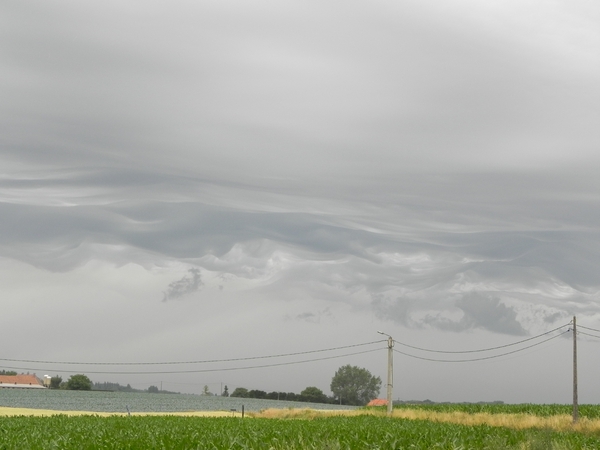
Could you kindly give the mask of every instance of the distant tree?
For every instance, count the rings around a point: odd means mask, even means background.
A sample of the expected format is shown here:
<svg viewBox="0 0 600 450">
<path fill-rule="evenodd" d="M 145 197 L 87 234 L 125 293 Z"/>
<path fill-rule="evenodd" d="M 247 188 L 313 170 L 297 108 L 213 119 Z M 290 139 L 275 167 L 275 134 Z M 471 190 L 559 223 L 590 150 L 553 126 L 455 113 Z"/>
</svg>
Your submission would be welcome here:
<svg viewBox="0 0 600 450">
<path fill-rule="evenodd" d="M 149 387 L 147 391 L 149 392 L 147 393 L 159 393 L 159 390 L 157 386 L 152 385 L 152 386 Z"/>
<path fill-rule="evenodd" d="M 295 401 L 299 400 L 299 395 L 295 393 L 291 392 L 289 392 L 285 394 L 285 400 L 290 401 Z"/>
<path fill-rule="evenodd" d="M 266 398 L 268 399 L 275 400 L 280 400 L 280 393 L 278 392 L 273 391 L 268 393 Z"/>
<path fill-rule="evenodd" d="M 259 390 L 250 390 L 248 393 L 248 397 L 250 398 L 265 399 L 267 398 L 267 394 L 265 391 Z"/>
<path fill-rule="evenodd" d="M 307 387 L 300 393 L 300 397 L 301 397 L 303 401 L 317 403 L 327 403 L 327 396 L 321 390 L 316 387 Z"/>
<path fill-rule="evenodd" d="M 346 365 L 339 368 L 332 379 L 330 387 L 336 398 L 345 404 L 356 405 L 364 405 L 378 396 L 381 386 L 381 381 L 380 377 L 375 377 L 366 369 L 355 366 Z"/>
<path fill-rule="evenodd" d="M 50 388 L 53 389 L 59 389 L 62 382 L 62 377 L 58 376 L 53 376 L 55 377 L 51 377 L 50 382 Z"/>
<path fill-rule="evenodd" d="M 221 395 L 224 397 L 229 397 L 229 394 L 228 387 L 229 386 L 225 385 L 224 389 Z"/>
<path fill-rule="evenodd" d="M 13 376 L 19 375 L 16 373 L 18 372 L 13 371 L 1 370 L 0 373 L 0 375 Z"/>
<path fill-rule="evenodd" d="M 213 394 L 209 391 L 209 388 L 206 384 L 203 389 L 202 395 L 207 396 L 209 396 Z"/>
<path fill-rule="evenodd" d="M 231 395 L 231 397 L 248 398 L 248 389 L 239 387 L 235 389 Z"/>
<path fill-rule="evenodd" d="M 92 381 L 85 375 L 81 374 L 77 374 L 71 376 L 67 382 L 66 388 L 70 390 L 91 390 L 92 386 Z"/>
</svg>

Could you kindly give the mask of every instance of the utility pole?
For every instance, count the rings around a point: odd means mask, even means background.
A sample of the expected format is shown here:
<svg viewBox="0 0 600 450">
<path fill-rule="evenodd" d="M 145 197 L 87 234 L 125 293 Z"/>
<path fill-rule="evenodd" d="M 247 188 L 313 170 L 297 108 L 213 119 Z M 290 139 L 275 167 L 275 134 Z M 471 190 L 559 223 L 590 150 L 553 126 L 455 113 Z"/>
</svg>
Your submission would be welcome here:
<svg viewBox="0 0 600 450">
<path fill-rule="evenodd" d="M 573 424 L 576 424 L 578 421 L 578 392 L 577 369 L 577 338 L 576 319 L 576 315 L 573 318 Z"/>
<path fill-rule="evenodd" d="M 389 335 L 380 331 L 377 333 L 388 336 L 388 359 L 387 382 L 387 415 L 390 416 L 392 415 L 393 405 L 392 394 L 393 396 L 393 347 L 394 343 L 393 338 Z"/>
</svg>

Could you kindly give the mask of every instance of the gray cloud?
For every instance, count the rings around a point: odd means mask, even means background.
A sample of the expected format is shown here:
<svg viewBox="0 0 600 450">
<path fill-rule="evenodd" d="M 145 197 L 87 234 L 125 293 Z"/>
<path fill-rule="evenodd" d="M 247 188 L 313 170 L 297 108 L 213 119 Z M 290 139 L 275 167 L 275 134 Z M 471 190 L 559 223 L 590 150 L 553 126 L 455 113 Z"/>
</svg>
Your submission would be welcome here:
<svg viewBox="0 0 600 450">
<path fill-rule="evenodd" d="M 182 277 L 181 279 L 170 283 L 167 289 L 163 294 L 163 302 L 180 298 L 198 291 L 202 285 L 200 270 L 197 268 L 190 268 L 188 271 L 190 275 Z"/>
<path fill-rule="evenodd" d="M 154 5 L 134 0 L 124 3 L 3 2 L 0 7 L 0 261 L 5 273 L 0 290 L 18 318 L 0 326 L 0 339 L 29 324 L 30 303 L 42 297 L 57 310 L 56 324 L 67 330 L 66 312 L 81 308 L 81 316 L 97 317 L 92 305 L 110 301 L 126 303 L 133 311 L 165 286 L 164 301 L 183 297 L 203 288 L 203 317 L 219 316 L 229 331 L 252 323 L 247 335 L 286 316 L 284 327 L 321 342 L 330 338 L 323 321 L 362 324 L 370 320 L 434 335 L 445 330 L 484 334 L 520 334 L 547 327 L 575 313 L 592 321 L 600 317 L 600 187 L 598 183 L 600 44 L 598 5 L 578 0 L 548 5 L 542 1 L 467 2 L 379 1 L 344 6 L 320 2 L 174 2 Z M 197 341 L 197 302 L 159 303 L 132 340 L 176 343 Z M 64 341 L 38 351 L 77 351 Z M 111 299 L 93 299 L 98 286 L 109 287 Z M 337 335 L 344 340 L 350 333 L 340 324 Z M 181 278 L 180 267 L 195 267 Z M 296 345 L 290 332 L 286 346 Z M 255 353 L 248 340 L 244 352 Z"/>
<path fill-rule="evenodd" d="M 502 303 L 499 298 L 492 297 L 483 295 L 476 292 L 471 292 L 463 296 L 455 302 L 456 307 L 462 311 L 463 316 L 460 320 L 455 321 L 439 315 L 435 316 L 425 316 L 424 323 L 431 325 L 444 330 L 459 332 L 476 328 L 480 328 L 499 333 L 515 335 L 524 335 L 526 332 L 520 323 L 516 320 L 517 315 L 516 311 Z"/>
</svg>

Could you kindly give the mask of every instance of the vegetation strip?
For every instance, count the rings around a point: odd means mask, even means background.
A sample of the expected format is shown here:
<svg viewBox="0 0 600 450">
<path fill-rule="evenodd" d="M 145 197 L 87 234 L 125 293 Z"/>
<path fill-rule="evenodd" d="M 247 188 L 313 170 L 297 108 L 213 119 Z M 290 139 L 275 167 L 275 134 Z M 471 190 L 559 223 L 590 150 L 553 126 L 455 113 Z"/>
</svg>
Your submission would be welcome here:
<svg viewBox="0 0 600 450">
<path fill-rule="evenodd" d="M 600 419 L 581 418 L 577 424 L 573 425 L 571 416 L 563 415 L 546 416 L 520 413 L 516 414 L 502 413 L 495 414 L 489 413 L 470 413 L 462 411 L 453 411 L 443 412 L 418 409 L 409 409 L 395 408 L 391 417 L 398 419 L 427 421 L 472 426 L 478 426 L 482 425 L 494 427 L 503 427 L 517 429 L 541 429 L 557 431 L 575 431 L 589 434 L 600 433 Z M 347 417 L 369 415 L 380 417 L 386 416 L 385 410 L 381 408 L 370 408 L 360 410 L 344 411 L 297 409 L 269 409 L 256 413 L 250 413 L 251 417 L 277 419 L 312 419 L 323 417 L 343 416 Z"/>
<path fill-rule="evenodd" d="M 0 407 L 0 417 L 22 416 L 45 417 L 57 415 L 76 416 L 81 416 L 90 415 L 102 417 L 119 416 L 165 416 L 169 415 L 174 416 L 213 417 L 241 417 L 241 412 L 237 411 L 192 411 L 170 412 L 134 412 L 130 413 L 112 412 L 78 411 L 69 411 L 41 409 L 20 408 L 4 407 Z"/>
<path fill-rule="evenodd" d="M 531 429 L 523 430 L 482 425 L 472 426 L 417 420 L 391 419 L 372 415 L 319 417 L 312 420 L 255 419 L 158 416 L 68 416 L 60 414 L 49 417 L 6 417 L 0 420 L 0 450 L 87 449 L 139 449 L 170 448 L 193 449 L 271 449 L 275 450 L 292 449 L 367 449 L 378 450 L 409 448 L 418 450 L 441 449 L 507 449 L 522 450 L 538 448 L 551 449 L 598 449 L 600 442 L 599 437 L 580 433 Z"/>
</svg>

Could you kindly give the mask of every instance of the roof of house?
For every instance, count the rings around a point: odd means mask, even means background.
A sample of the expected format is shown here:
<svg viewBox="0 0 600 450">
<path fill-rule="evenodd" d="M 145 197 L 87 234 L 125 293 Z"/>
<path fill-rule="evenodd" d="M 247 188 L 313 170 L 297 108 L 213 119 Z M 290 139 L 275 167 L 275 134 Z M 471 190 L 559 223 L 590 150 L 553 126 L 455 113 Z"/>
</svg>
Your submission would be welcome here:
<svg viewBox="0 0 600 450">
<path fill-rule="evenodd" d="M 19 375 L 0 375 L 0 388 L 44 388 L 42 382 L 38 379 L 36 375 L 30 375 L 23 374 Z"/>
<path fill-rule="evenodd" d="M 366 405 L 369 406 L 387 406 L 388 403 L 386 399 L 373 399 Z"/>
</svg>

